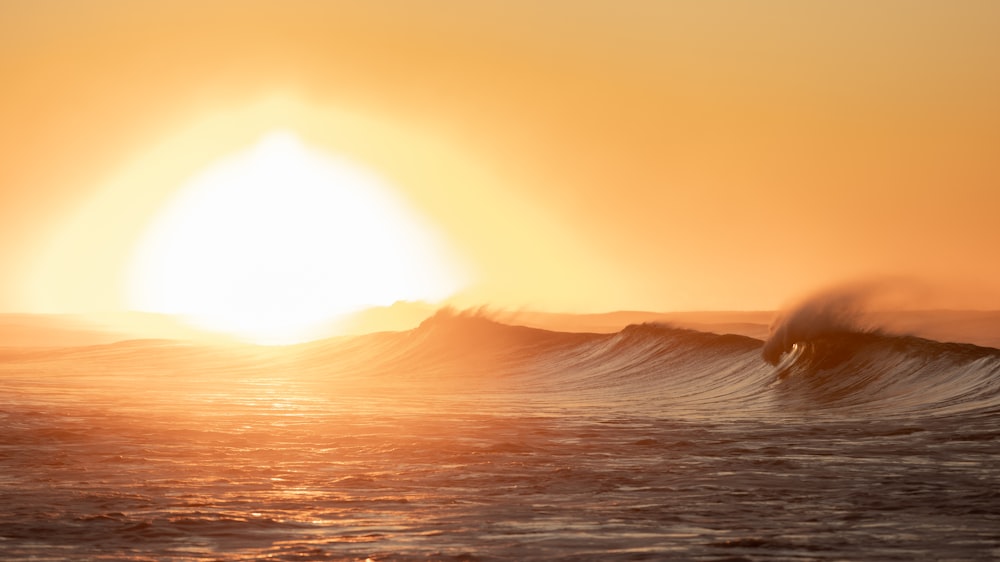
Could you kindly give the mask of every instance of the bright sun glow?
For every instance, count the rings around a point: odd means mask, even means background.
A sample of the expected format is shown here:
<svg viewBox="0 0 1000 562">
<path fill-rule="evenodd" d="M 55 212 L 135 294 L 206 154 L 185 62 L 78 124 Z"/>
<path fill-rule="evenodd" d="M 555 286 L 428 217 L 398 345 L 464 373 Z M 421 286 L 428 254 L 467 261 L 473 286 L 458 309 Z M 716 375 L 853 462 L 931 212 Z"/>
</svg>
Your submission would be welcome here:
<svg viewBox="0 0 1000 562">
<path fill-rule="evenodd" d="M 338 317 L 369 306 L 387 305 L 400 300 L 442 301 L 464 285 L 463 274 L 446 253 L 443 241 L 429 224 L 419 219 L 379 178 L 353 164 L 305 145 L 290 132 L 274 132 L 262 138 L 254 147 L 222 160 L 190 180 L 158 215 L 140 239 L 128 275 L 129 305 L 133 309 L 183 315 L 202 328 L 229 333 L 257 343 L 290 343 L 317 338 Z"/>
</svg>

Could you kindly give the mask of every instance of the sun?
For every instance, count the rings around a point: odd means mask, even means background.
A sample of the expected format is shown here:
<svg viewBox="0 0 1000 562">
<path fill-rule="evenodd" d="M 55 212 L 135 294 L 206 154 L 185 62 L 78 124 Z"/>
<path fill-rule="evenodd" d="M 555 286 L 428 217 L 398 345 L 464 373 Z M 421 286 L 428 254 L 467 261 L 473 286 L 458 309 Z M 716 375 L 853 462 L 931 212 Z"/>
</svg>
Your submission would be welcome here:
<svg viewBox="0 0 1000 562">
<path fill-rule="evenodd" d="M 305 144 L 292 132 L 278 131 L 265 134 L 254 146 L 216 162 L 189 180 L 155 217 L 137 243 L 127 273 L 127 299 L 131 309 L 180 315 L 202 328 L 227 333 L 252 342 L 271 344 L 295 343 L 320 337 L 337 318 L 363 308 L 405 300 L 442 301 L 463 287 L 466 275 L 435 226 L 419 215 L 377 175 L 353 163 Z"/>
</svg>

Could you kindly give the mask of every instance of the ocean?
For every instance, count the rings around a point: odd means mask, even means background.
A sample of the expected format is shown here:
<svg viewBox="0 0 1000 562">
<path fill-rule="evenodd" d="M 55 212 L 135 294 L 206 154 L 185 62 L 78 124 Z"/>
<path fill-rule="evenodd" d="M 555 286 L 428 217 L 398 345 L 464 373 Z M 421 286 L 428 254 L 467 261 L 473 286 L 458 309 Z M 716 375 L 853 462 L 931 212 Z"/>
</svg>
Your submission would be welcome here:
<svg viewBox="0 0 1000 562">
<path fill-rule="evenodd" d="M 572 333 L 517 326 L 475 315 L 438 314 L 412 330 L 338 338 L 285 347 L 227 346 L 168 340 L 135 340 L 99 345 L 7 347 L 0 349 L 0 554 L 3 560 L 274 560 L 714 560 L 1000 560 L 1000 350 L 828 324 L 822 329 L 788 320 L 769 341 L 654 324 L 634 324 L 614 333 Z"/>
</svg>

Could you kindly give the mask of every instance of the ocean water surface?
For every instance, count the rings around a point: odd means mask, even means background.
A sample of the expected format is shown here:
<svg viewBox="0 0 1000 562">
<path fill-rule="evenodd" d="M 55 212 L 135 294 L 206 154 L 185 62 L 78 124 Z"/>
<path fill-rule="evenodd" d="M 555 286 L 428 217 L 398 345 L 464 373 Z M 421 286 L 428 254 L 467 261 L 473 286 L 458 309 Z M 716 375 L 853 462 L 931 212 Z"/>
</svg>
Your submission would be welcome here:
<svg viewBox="0 0 1000 562">
<path fill-rule="evenodd" d="M 285 348 L 213 347 L 172 341 L 142 340 L 87 347 L 4 349 L 0 355 L 0 558 L 7 560 L 988 560 L 1000 558 L 1000 350 L 910 337 L 830 329 L 770 342 L 647 324 L 608 334 L 562 333 L 508 325 L 477 317 L 438 315 L 414 330 L 331 340 Z"/>
</svg>

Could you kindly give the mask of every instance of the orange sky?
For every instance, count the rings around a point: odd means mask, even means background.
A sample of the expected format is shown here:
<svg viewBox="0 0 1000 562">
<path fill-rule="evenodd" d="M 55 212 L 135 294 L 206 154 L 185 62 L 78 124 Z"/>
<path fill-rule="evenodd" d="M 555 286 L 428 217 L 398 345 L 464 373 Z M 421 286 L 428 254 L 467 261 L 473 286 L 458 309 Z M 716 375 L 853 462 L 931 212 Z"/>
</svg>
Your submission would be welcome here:
<svg viewBox="0 0 1000 562">
<path fill-rule="evenodd" d="M 221 155 L 244 147 L 269 127 L 286 127 L 383 173 L 472 260 L 480 275 L 467 301 L 570 311 L 774 308 L 818 285 L 889 273 L 965 281 L 987 288 L 1000 288 L 1000 3 L 989 1 L 808 2 L 790 1 L 591 2 L 463 1 L 397 2 L 6 0 L 0 11 L 0 311 L 47 311 L 121 307 L 117 279 L 127 244 L 180 180 Z M 57 275 L 39 265 L 75 219 L 96 237 L 72 242 Z M 154 170 L 126 172 L 165 150 L 175 151 Z M 78 218 L 101 197 L 115 213 Z M 122 177 L 148 178 L 122 187 Z M 968 303 L 1000 307 L 997 299 Z"/>
</svg>

